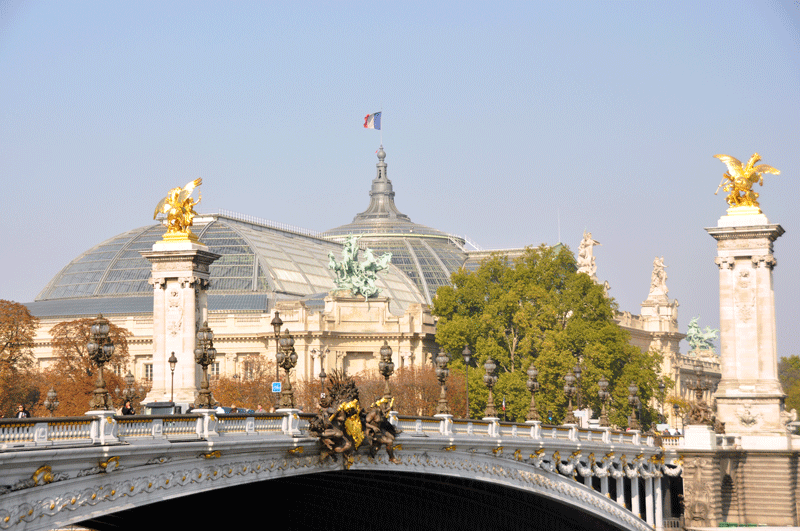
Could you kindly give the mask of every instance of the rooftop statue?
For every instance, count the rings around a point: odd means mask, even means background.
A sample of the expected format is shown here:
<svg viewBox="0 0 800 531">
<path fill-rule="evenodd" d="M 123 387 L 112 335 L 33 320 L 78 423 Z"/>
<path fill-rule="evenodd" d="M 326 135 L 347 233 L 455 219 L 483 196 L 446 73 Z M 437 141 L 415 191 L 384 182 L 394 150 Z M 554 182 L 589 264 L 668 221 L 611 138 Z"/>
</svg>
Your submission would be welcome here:
<svg viewBox="0 0 800 531">
<path fill-rule="evenodd" d="M 650 295 L 655 295 L 662 294 L 666 296 L 668 293 L 668 289 L 666 285 L 667 275 L 665 269 L 664 258 L 656 257 L 653 262 L 653 270 L 651 274 L 651 280 Z"/>
<path fill-rule="evenodd" d="M 344 242 L 341 262 L 336 262 L 333 252 L 329 252 L 329 268 L 335 271 L 336 275 L 335 281 L 336 291 L 349 291 L 355 296 L 360 295 L 369 298 L 377 295 L 381 290 L 374 285 L 379 271 L 387 270 L 392 254 L 387 252 L 376 259 L 371 249 L 367 249 L 364 254 L 365 259 L 359 263 L 358 258 L 359 249 L 358 242 L 361 237 L 351 236 Z"/>
<path fill-rule="evenodd" d="M 701 331 L 698 323 L 699 317 L 694 317 L 689 323 L 686 336 L 686 340 L 692 348 L 693 351 L 709 351 L 714 352 L 714 347 L 713 342 L 717 337 L 719 330 L 717 329 L 710 329 L 710 327 L 706 326 L 704 331 Z"/>
<path fill-rule="evenodd" d="M 600 243 L 593 239 L 591 233 L 584 231 L 583 238 L 579 245 L 578 256 L 577 258 L 578 272 L 588 274 L 592 279 L 596 280 L 596 272 L 597 268 L 593 254 L 593 247 L 596 245 L 600 245 Z"/>
<path fill-rule="evenodd" d="M 762 159 L 759 154 L 755 153 L 744 167 L 738 159 L 725 155 L 717 155 L 713 156 L 726 164 L 728 171 L 724 175 L 715 195 L 718 193 L 720 187 L 729 194 L 726 199 L 730 207 L 760 207 L 757 199 L 759 194 L 753 191 L 752 187 L 757 183 L 763 187 L 763 173 L 780 174 L 780 171 L 768 165 L 753 166 Z"/>
<path fill-rule="evenodd" d="M 188 183 L 182 188 L 178 187 L 172 188 L 164 198 L 158 204 L 155 211 L 153 220 L 160 214 L 167 214 L 166 224 L 168 229 L 164 236 L 164 241 L 197 241 L 197 237 L 191 232 L 190 228 L 193 224 L 193 219 L 197 214 L 193 207 L 201 201 L 201 196 L 195 202 L 191 195 L 196 187 L 202 185 L 202 179 L 198 178 Z"/>
</svg>

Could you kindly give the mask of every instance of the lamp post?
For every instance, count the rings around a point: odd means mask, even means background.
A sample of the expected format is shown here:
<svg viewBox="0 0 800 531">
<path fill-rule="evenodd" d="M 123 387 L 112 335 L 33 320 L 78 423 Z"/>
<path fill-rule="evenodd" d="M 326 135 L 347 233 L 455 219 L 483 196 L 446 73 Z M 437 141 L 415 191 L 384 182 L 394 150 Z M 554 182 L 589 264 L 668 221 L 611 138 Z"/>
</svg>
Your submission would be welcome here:
<svg viewBox="0 0 800 531">
<path fill-rule="evenodd" d="M 168 360 L 170 366 L 171 374 L 171 395 L 170 402 L 174 402 L 174 374 L 176 365 L 178 361 L 176 356 L 174 350 Z"/>
<path fill-rule="evenodd" d="M 134 388 L 135 378 L 129 369 L 127 374 L 124 378 L 125 385 L 125 389 L 120 390 L 118 386 L 115 390 L 115 394 L 119 397 L 121 394 L 125 401 L 129 400 L 133 400 L 139 398 L 145 392 L 140 386 L 138 389 Z"/>
<path fill-rule="evenodd" d="M 390 402 L 392 398 L 389 386 L 389 379 L 393 373 L 395 366 L 392 360 L 392 350 L 387 341 L 384 341 L 384 345 L 380 349 L 380 356 L 381 360 L 379 363 L 379 372 L 385 378 L 385 383 L 383 399 L 388 402 Z"/>
<path fill-rule="evenodd" d="M 465 418 L 470 418 L 469 401 L 469 379 L 468 372 L 472 354 L 472 353 L 467 344 L 462 352 L 462 356 L 465 364 L 466 370 L 465 385 L 466 383 L 466 413 Z"/>
<path fill-rule="evenodd" d="M 494 373 L 496 365 L 492 359 L 488 358 L 484 365 L 485 373 L 483 380 L 489 391 L 487 403 L 484 415 L 489 418 L 493 418 L 497 417 L 494 401 L 493 392 L 493 388 L 497 381 L 498 377 Z"/>
<path fill-rule="evenodd" d="M 450 412 L 447 402 L 446 391 L 446 381 L 449 375 L 449 369 L 446 367 L 450 359 L 447 353 L 441 350 L 436 358 L 436 368 L 435 370 L 437 378 L 440 384 L 440 395 L 436 410 L 436 414 L 449 414 Z"/>
<path fill-rule="evenodd" d="M 54 416 L 54 410 L 59 406 L 59 402 L 57 398 L 57 394 L 54 388 L 51 388 L 48 392 L 45 400 L 43 404 L 46 409 L 50 411 L 50 417 Z"/>
<path fill-rule="evenodd" d="M 325 398 L 326 393 L 325 392 L 325 384 L 327 376 L 327 375 L 323 366 L 322 368 L 319 375 L 319 376 L 321 383 L 320 403 L 321 403 L 323 398 Z M 320 405 L 322 408 L 321 404 Z"/>
<path fill-rule="evenodd" d="M 327 376 L 324 370 L 324 364 L 327 357 L 330 351 L 328 348 L 321 345 L 319 351 L 315 348 L 311 350 L 312 358 L 319 356 L 321 372 L 320 373 L 320 377 L 323 381 L 322 391 L 324 394 L 324 380 Z"/>
<path fill-rule="evenodd" d="M 276 357 L 280 350 L 280 340 L 281 328 L 283 325 L 283 323 L 279 316 L 279 312 L 276 310 L 273 318 L 271 322 L 273 329 L 276 342 Z M 279 367 L 276 364 L 276 381 L 279 381 L 280 379 Z"/>
<path fill-rule="evenodd" d="M 216 354 L 216 350 L 213 346 L 213 333 L 205 321 L 196 334 L 197 346 L 194 351 L 195 355 L 195 362 L 202 366 L 203 376 L 201 383 L 201 388 L 198 394 L 196 405 L 198 409 L 212 409 L 215 405 L 215 401 L 212 396 L 210 389 L 208 374 L 208 366 L 214 363 Z"/>
<path fill-rule="evenodd" d="M 528 379 L 526 383 L 528 389 L 531 393 L 531 402 L 528 414 L 526 418 L 527 421 L 541 421 L 540 416 L 536 408 L 535 397 L 536 392 L 538 392 L 540 385 L 537 380 L 538 374 L 538 370 L 535 365 L 532 361 L 527 371 Z"/>
<path fill-rule="evenodd" d="M 283 409 L 294 409 L 295 406 L 293 390 L 290 381 L 290 372 L 295 366 L 298 358 L 294 348 L 294 340 L 287 329 L 284 336 L 280 336 L 279 343 L 279 351 L 276 355 L 277 365 L 284 369 L 286 382 L 282 387 L 281 393 L 280 406 Z"/>
<path fill-rule="evenodd" d="M 666 385 L 663 379 L 659 379 L 659 385 L 658 383 L 659 393 L 659 398 L 660 412 L 659 423 L 664 423 L 666 419 L 664 413 L 664 409 L 663 405 L 664 401 Z"/>
<path fill-rule="evenodd" d="M 576 378 L 572 370 L 564 378 L 565 381 L 564 392 L 568 399 L 568 409 L 564 420 L 565 424 L 576 424 L 577 420 L 573 412 L 573 407 L 572 398 L 576 393 L 577 389 L 575 385 L 576 381 Z"/>
<path fill-rule="evenodd" d="M 103 375 L 103 365 L 109 361 L 113 355 L 115 347 L 109 336 L 110 327 L 108 320 L 104 319 L 101 313 L 91 326 L 91 338 L 87 345 L 87 350 L 91 359 L 98 367 L 98 377 L 90 406 L 91 410 L 109 410 L 113 409 L 110 397 L 107 390 Z"/>
<path fill-rule="evenodd" d="M 638 412 L 638 408 L 640 404 L 640 400 L 638 396 L 638 386 L 633 381 L 628 388 L 629 392 L 628 401 L 632 408 L 632 412 L 628 419 L 628 425 L 629 429 L 636 430 L 640 429 L 640 426 Z"/>
<path fill-rule="evenodd" d="M 598 383 L 598 394 L 601 404 L 600 427 L 606 427 L 610 426 L 607 411 L 606 404 L 611 395 L 608 391 L 609 381 L 602 375 Z"/>
</svg>

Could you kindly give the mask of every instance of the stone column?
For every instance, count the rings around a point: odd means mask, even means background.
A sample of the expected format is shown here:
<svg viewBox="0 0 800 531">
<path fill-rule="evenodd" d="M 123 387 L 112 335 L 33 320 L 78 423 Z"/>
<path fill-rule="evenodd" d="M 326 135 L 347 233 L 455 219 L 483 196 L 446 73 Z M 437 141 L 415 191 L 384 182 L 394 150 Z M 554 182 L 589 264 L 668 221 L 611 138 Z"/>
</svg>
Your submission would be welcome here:
<svg viewBox="0 0 800 531">
<path fill-rule="evenodd" d="M 207 246 L 192 241 L 170 242 L 161 241 L 154 244 L 153 250 L 140 253 L 153 264 L 150 282 L 154 289 L 153 326 L 153 380 L 151 390 L 145 398 L 144 403 L 169 401 L 172 387 L 172 375 L 168 361 L 173 351 L 178 360 L 174 374 L 174 402 L 185 410 L 188 404 L 193 403 L 200 386 L 202 370 L 194 358 L 197 330 L 207 319 L 207 289 L 209 285 L 209 267 L 220 255 L 209 252 Z"/>
<path fill-rule="evenodd" d="M 776 345 L 775 312 L 772 271 L 776 263 L 773 253 L 773 242 L 785 232 L 780 225 L 770 224 L 765 215 L 745 209 L 742 215 L 734 208 L 728 210 L 728 215 L 719 218 L 718 226 L 706 229 L 717 242 L 720 292 L 720 330 L 721 380 L 715 394 L 718 420 L 723 421 L 728 435 L 773 434 L 786 434 L 781 421 L 785 396 L 779 382 L 777 373 L 778 357 Z"/>
</svg>

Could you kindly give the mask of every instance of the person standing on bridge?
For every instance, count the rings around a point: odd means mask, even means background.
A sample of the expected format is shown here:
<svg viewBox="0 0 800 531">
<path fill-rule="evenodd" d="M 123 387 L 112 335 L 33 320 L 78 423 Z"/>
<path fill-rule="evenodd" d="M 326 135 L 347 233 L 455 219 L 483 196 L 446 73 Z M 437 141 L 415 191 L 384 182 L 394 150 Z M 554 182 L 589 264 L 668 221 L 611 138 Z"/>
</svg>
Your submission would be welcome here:
<svg viewBox="0 0 800 531">
<path fill-rule="evenodd" d="M 130 400 L 126 400 L 122 409 L 122 414 L 125 415 L 134 415 L 135 413 L 135 409 L 133 408 Z"/>
<path fill-rule="evenodd" d="M 17 418 L 29 418 L 30 416 L 29 412 L 24 408 L 23 404 L 19 404 L 18 406 L 18 410 L 15 416 Z"/>
</svg>

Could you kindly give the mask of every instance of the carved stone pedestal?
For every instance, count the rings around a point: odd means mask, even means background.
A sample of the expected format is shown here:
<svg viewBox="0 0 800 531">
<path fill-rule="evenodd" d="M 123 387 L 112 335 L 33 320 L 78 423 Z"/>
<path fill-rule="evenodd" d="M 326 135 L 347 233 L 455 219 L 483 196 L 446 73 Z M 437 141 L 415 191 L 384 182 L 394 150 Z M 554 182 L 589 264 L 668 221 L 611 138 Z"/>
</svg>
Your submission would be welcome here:
<svg viewBox="0 0 800 531">
<path fill-rule="evenodd" d="M 207 246 L 193 242 L 162 242 L 155 243 L 152 251 L 140 253 L 152 263 L 152 275 L 150 281 L 154 289 L 153 334 L 153 373 L 152 388 L 143 402 L 169 402 L 172 394 L 175 404 L 183 406 L 184 412 L 187 405 L 193 403 L 200 387 L 202 370 L 195 361 L 194 356 L 197 329 L 207 320 L 207 289 L 209 285 L 209 267 L 220 255 L 209 252 Z M 178 360 L 174 373 L 174 389 L 170 365 L 168 360 L 173 352 Z"/>
<path fill-rule="evenodd" d="M 770 224 L 764 214 L 747 211 L 737 215 L 738 209 L 730 209 L 729 214 L 720 218 L 717 227 L 705 229 L 717 240 L 720 290 L 720 331 L 721 379 L 715 395 L 718 420 L 724 422 L 726 433 L 732 435 L 759 433 L 785 434 L 785 422 L 781 420 L 785 396 L 778 379 L 777 368 L 778 358 L 775 336 L 775 312 L 772 271 L 776 264 L 773 254 L 773 242 L 785 232 L 780 225 Z"/>
</svg>

